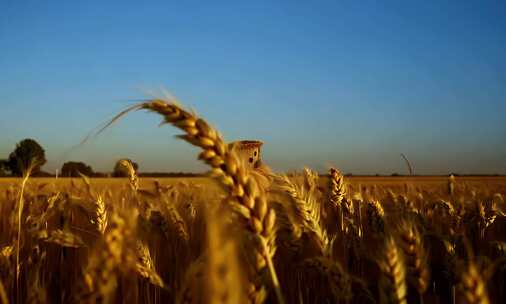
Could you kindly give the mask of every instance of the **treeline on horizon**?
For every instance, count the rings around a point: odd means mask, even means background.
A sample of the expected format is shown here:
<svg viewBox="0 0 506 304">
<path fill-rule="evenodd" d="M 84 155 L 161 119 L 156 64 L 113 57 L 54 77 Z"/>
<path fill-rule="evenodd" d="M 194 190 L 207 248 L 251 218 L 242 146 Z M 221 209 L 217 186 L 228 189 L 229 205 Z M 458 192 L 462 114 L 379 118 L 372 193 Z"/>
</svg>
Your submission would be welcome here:
<svg viewBox="0 0 506 304">
<path fill-rule="evenodd" d="M 27 138 L 19 142 L 16 146 L 13 152 L 10 153 L 8 158 L 4 159 L 0 159 L 0 177 L 21 177 L 27 168 L 31 168 L 31 177 L 56 177 L 57 175 L 46 171 L 42 170 L 43 165 L 47 162 L 44 148 L 34 139 Z M 181 172 L 139 172 L 139 165 L 130 159 L 126 158 L 121 158 L 115 164 L 111 172 L 95 172 L 91 166 L 81 161 L 69 161 L 64 163 L 57 173 L 59 177 L 81 177 L 81 175 L 98 178 L 123 177 L 128 177 L 128 169 L 124 166 L 125 162 L 129 162 L 140 177 L 190 177 L 203 176 L 204 174 Z"/>
<path fill-rule="evenodd" d="M 196 177 L 205 176 L 205 173 L 171 172 L 139 172 L 139 165 L 130 159 L 126 158 L 119 159 L 111 172 L 95 172 L 91 166 L 79 161 L 71 161 L 65 162 L 57 173 L 58 175 L 42 170 L 42 166 L 47 162 L 44 149 L 36 140 L 28 138 L 23 140 L 18 143 L 7 159 L 0 159 L 0 177 L 21 177 L 26 169 L 31 167 L 31 177 L 81 177 L 81 175 L 97 178 L 128 177 L 128 169 L 124 166 L 125 162 L 129 162 L 135 170 L 138 177 Z M 343 175 L 349 177 L 354 176 L 361 177 L 359 176 L 396 177 L 423 176 L 449 176 L 447 175 L 407 175 L 396 173 L 390 175 L 372 174 L 363 174 L 355 175 L 351 173 L 347 173 Z M 467 174 L 451 173 L 448 175 L 461 176 L 501 176 L 501 174 Z"/>
</svg>

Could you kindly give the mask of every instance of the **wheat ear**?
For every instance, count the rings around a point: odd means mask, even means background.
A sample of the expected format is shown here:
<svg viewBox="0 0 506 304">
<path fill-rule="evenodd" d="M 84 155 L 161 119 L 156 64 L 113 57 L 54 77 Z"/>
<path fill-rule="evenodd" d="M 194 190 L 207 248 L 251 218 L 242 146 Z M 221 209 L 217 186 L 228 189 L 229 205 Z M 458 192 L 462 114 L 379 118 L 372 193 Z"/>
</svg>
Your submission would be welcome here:
<svg viewBox="0 0 506 304">
<path fill-rule="evenodd" d="M 461 274 L 461 280 L 460 289 L 467 303 L 472 304 L 486 304 L 490 303 L 487 293 L 486 288 L 486 284 L 481 276 L 477 266 L 473 261 L 470 261 L 468 265 L 466 270 Z"/>
<path fill-rule="evenodd" d="M 403 221 L 400 227 L 400 233 L 399 244 L 404 254 L 408 275 L 407 280 L 418 292 L 420 296 L 425 292 L 428 286 L 430 277 L 429 270 L 427 263 L 427 255 L 422 240 L 422 236 L 414 224 L 410 221 Z"/>
<path fill-rule="evenodd" d="M 369 225 L 369 229 L 376 233 L 383 233 L 385 224 L 385 212 L 380 202 L 376 200 L 372 199 L 367 201 L 366 208 L 367 220 Z"/>
<path fill-rule="evenodd" d="M 353 217 L 355 212 L 352 199 L 346 199 L 346 187 L 344 182 L 344 178 L 340 172 L 334 168 L 329 169 L 329 201 L 334 207 L 339 216 L 339 220 L 340 230 L 343 231 L 347 230 L 349 223 L 353 223 Z"/>
<path fill-rule="evenodd" d="M 330 168 L 329 173 L 329 201 L 334 207 L 339 208 L 346 194 L 346 190 L 344 182 L 344 178 L 338 170 L 334 168 Z"/>
<path fill-rule="evenodd" d="M 321 249 L 323 255 L 330 255 L 330 243 L 325 229 L 321 226 L 320 219 L 320 204 L 313 196 L 312 191 L 313 189 L 305 189 L 304 187 L 300 187 L 291 181 L 289 177 L 285 175 L 278 176 L 278 182 L 280 190 L 287 194 L 294 204 L 296 217 L 299 223 L 294 223 L 299 225 L 304 231 L 312 233 L 309 235 L 316 240 Z M 305 175 L 307 180 L 311 180 L 312 173 L 306 168 Z M 314 181 L 306 182 L 308 187 L 314 187 Z"/>
<path fill-rule="evenodd" d="M 139 240 L 137 243 L 137 258 L 136 269 L 138 274 L 142 277 L 146 279 L 152 284 L 162 288 L 165 286 L 162 279 L 158 274 L 155 268 L 154 263 L 151 257 L 150 251 L 148 246 Z"/>
<path fill-rule="evenodd" d="M 130 186 L 135 193 L 139 190 L 139 179 L 137 175 L 136 171 L 133 165 L 130 161 L 124 159 L 120 161 L 120 164 L 126 168 L 128 172 L 128 174 Z"/>
<path fill-rule="evenodd" d="M 57 244 L 63 247 L 68 247 L 75 248 L 84 247 L 85 245 L 81 237 L 75 234 L 68 230 L 55 229 L 57 230 L 52 231 L 48 234 L 45 230 L 38 233 L 42 233 L 42 235 L 46 235 L 48 237 L 41 237 L 40 239 L 46 242 Z"/>
<path fill-rule="evenodd" d="M 203 151 L 199 154 L 198 158 L 210 166 L 213 172 L 228 189 L 230 196 L 227 201 L 231 204 L 243 219 L 247 228 L 258 242 L 257 250 L 259 259 L 255 266 L 257 272 L 261 271 L 267 266 L 271 275 L 272 282 L 279 302 L 284 303 L 279 283 L 272 260 L 275 250 L 275 223 L 276 215 L 274 210 L 267 205 L 265 194 L 260 191 L 256 181 L 248 176 L 247 171 L 237 157 L 225 143 L 221 135 L 204 120 L 198 117 L 193 113 L 187 111 L 173 101 L 160 99 L 154 99 L 133 106 L 120 113 L 101 129 L 99 133 L 129 112 L 136 110 L 145 110 L 154 112 L 164 117 L 163 123 L 171 124 L 186 133 L 178 137 L 196 146 L 200 147 Z"/>
<path fill-rule="evenodd" d="M 99 298 L 107 303 L 113 300 L 114 294 L 118 283 L 117 276 L 123 266 L 126 269 L 131 269 L 135 264 L 135 255 L 131 254 L 130 249 L 130 244 L 134 238 L 135 225 L 138 215 L 137 209 L 133 209 L 129 213 L 128 217 L 123 217 L 115 213 L 111 214 L 108 228 L 104 235 L 103 246 L 97 247 L 91 255 L 87 266 L 84 273 L 84 277 L 85 289 L 84 293 L 79 295 L 81 300 L 86 300 L 93 301 Z"/>
<path fill-rule="evenodd" d="M 407 289 L 405 281 L 405 268 L 401 253 L 398 249 L 394 240 L 393 237 L 387 237 L 383 251 L 383 255 L 378 264 L 381 270 L 380 289 L 381 294 L 380 303 L 399 303 L 406 304 Z"/>
<path fill-rule="evenodd" d="M 100 234 L 104 234 L 108 224 L 108 214 L 105 202 L 101 195 L 100 194 L 94 203 L 95 211 L 95 218 L 93 222 L 96 226 L 97 229 Z"/>
</svg>

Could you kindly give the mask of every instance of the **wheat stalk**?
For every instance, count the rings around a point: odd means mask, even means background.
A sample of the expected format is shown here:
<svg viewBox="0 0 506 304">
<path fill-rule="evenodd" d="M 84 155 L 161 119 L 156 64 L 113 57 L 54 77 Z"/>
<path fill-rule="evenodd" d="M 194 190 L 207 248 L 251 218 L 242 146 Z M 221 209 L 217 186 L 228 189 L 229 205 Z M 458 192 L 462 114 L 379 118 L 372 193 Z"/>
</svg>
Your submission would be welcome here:
<svg viewBox="0 0 506 304">
<path fill-rule="evenodd" d="M 31 159 L 27 168 L 23 168 L 23 177 L 19 194 L 18 204 L 17 208 L 18 210 L 17 219 L 18 231 L 17 229 L 16 252 L 16 288 L 17 292 L 16 297 L 17 301 L 20 302 L 20 295 L 19 276 L 21 267 L 20 262 L 20 254 L 21 234 L 22 216 L 24 208 L 24 196 L 25 192 L 26 184 L 33 170 L 37 165 L 40 161 L 37 159 Z"/>
<path fill-rule="evenodd" d="M 11 258 L 14 252 L 14 246 L 10 245 L 11 246 L 5 246 L 1 248 L 0 253 L 0 284 L 2 279 L 6 278 L 2 275 L 6 272 L 10 273 L 12 266 Z M 7 273 L 7 277 L 11 277 L 8 275 Z"/>
<path fill-rule="evenodd" d="M 136 171 L 133 165 L 129 160 L 123 159 L 122 159 L 119 164 L 127 169 L 128 173 L 129 180 L 130 186 L 135 193 L 139 190 L 139 179 L 137 175 Z"/>
<path fill-rule="evenodd" d="M 272 260 L 275 250 L 275 225 L 276 213 L 267 204 L 265 195 L 260 190 L 255 179 L 249 177 L 246 170 L 233 151 L 227 147 L 221 135 L 204 120 L 197 117 L 194 113 L 188 112 L 171 100 L 154 99 L 133 106 L 121 112 L 102 128 L 98 133 L 104 130 L 127 113 L 136 110 L 145 110 L 157 113 L 165 118 L 163 122 L 170 124 L 186 132 L 178 137 L 194 145 L 199 147 L 203 150 L 198 157 L 212 168 L 213 174 L 228 188 L 230 196 L 227 200 L 243 219 L 246 227 L 257 241 L 258 246 L 256 249 L 261 260 L 255 266 L 257 273 L 267 266 L 271 275 L 272 282 L 279 302 L 284 302 Z"/>
<path fill-rule="evenodd" d="M 85 175 L 79 172 L 78 172 L 81 178 L 81 179 L 85 185 L 87 194 L 90 196 L 93 196 L 93 190 L 92 192 L 91 182 L 88 176 Z"/>
<path fill-rule="evenodd" d="M 453 196 L 455 193 L 455 177 L 452 173 L 448 179 L 448 192 L 450 196 Z"/>
<path fill-rule="evenodd" d="M 135 269 L 136 262 L 135 255 L 130 250 L 130 244 L 135 240 L 133 234 L 138 215 L 137 209 L 129 210 L 128 218 L 121 216 L 116 213 L 111 214 L 108 228 L 104 235 L 103 246 L 96 248 L 90 257 L 89 261 L 84 273 L 85 292 L 80 295 L 81 300 L 87 300 L 96 301 L 99 297 L 103 302 L 107 303 L 111 302 L 118 283 L 117 278 L 118 273 L 123 269 L 127 270 L 131 269 Z"/>
<path fill-rule="evenodd" d="M 346 199 L 346 189 L 343 176 L 338 170 L 334 168 L 330 168 L 329 173 L 329 200 L 336 210 L 338 214 L 339 218 L 339 227 L 341 231 L 345 231 L 345 217 L 347 221 L 353 223 L 352 217 L 354 213 L 353 203 L 352 200 Z"/>
<path fill-rule="evenodd" d="M 320 222 L 320 205 L 314 196 L 314 190 L 315 184 L 313 174 L 310 170 L 306 169 L 305 172 L 305 177 L 306 187 L 296 185 L 287 175 L 281 175 L 277 177 L 279 189 L 286 193 L 294 204 L 295 212 L 298 222 L 297 224 L 306 232 L 311 232 L 311 236 L 316 240 L 323 254 L 328 256 L 330 253 L 330 242 L 326 232 Z M 310 186 L 310 190 L 305 188 Z"/>
<path fill-rule="evenodd" d="M 177 209 L 168 201 L 166 197 L 165 196 L 163 200 L 165 209 L 168 215 L 167 218 L 168 220 L 173 226 L 177 232 L 178 236 L 182 239 L 186 241 L 189 241 L 190 237 L 189 235 L 187 226 L 184 220 L 181 216 Z"/>
<path fill-rule="evenodd" d="M 183 279 L 182 285 L 178 291 L 175 303 L 180 304 L 184 304 L 203 303 L 205 295 L 201 292 L 203 289 L 203 280 L 205 272 L 205 264 L 204 257 L 202 256 L 197 259 L 191 263 L 187 269 Z"/>
<path fill-rule="evenodd" d="M 367 220 L 369 224 L 370 229 L 375 233 L 381 233 L 384 231 L 385 221 L 385 212 L 380 202 L 376 200 L 372 199 L 367 201 L 366 208 Z"/>
<path fill-rule="evenodd" d="M 426 290 L 428 286 L 430 277 L 429 268 L 427 264 L 427 255 L 423 244 L 422 237 L 415 225 L 410 221 L 403 221 L 400 225 L 400 232 L 399 245 L 404 254 L 406 265 L 408 272 L 407 278 L 409 283 L 418 291 L 419 295 L 422 295 Z"/>
<path fill-rule="evenodd" d="M 381 294 L 380 302 L 385 303 L 407 303 L 406 299 L 407 291 L 405 280 L 405 268 L 401 253 L 398 249 L 394 240 L 393 237 L 387 237 L 383 251 L 382 256 L 378 262 L 378 264 L 381 270 L 380 289 Z"/>
<path fill-rule="evenodd" d="M 481 275 L 476 264 L 472 260 L 468 264 L 467 269 L 461 274 L 461 278 L 460 289 L 465 299 L 466 303 L 473 304 L 486 304 L 490 303 L 487 293 L 486 284 Z"/>
<path fill-rule="evenodd" d="M 57 244 L 63 247 L 78 248 L 86 246 L 81 237 L 75 234 L 70 231 L 58 229 L 57 230 L 51 231 L 48 236 L 47 231 L 40 231 L 39 234 L 39 238 L 47 242 Z M 47 237 L 43 237 L 47 235 Z"/>
<path fill-rule="evenodd" d="M 412 168 L 411 164 L 406 156 L 402 153 L 400 154 L 401 156 L 404 160 L 408 168 L 409 175 L 414 175 L 413 166 Z"/>
<path fill-rule="evenodd" d="M 155 268 L 154 263 L 151 257 L 150 251 L 148 246 L 138 240 L 137 245 L 137 255 L 138 259 L 136 265 L 136 269 L 139 275 L 148 280 L 152 284 L 159 287 L 164 288 L 164 282 L 158 274 Z"/>
<path fill-rule="evenodd" d="M 209 303 L 217 304 L 220 303 L 229 303 L 231 304 L 240 303 L 242 299 L 242 288 L 239 265 L 236 246 L 233 240 L 225 234 L 223 224 L 217 219 L 218 213 L 214 212 L 208 212 L 207 219 L 207 247 L 206 272 L 206 281 L 204 285 Z"/>
<path fill-rule="evenodd" d="M 95 219 L 93 222 L 96 226 L 97 230 L 103 235 L 105 232 L 107 228 L 108 222 L 108 213 L 107 211 L 105 202 L 101 195 L 100 194 L 94 203 L 95 207 Z"/>
<path fill-rule="evenodd" d="M 346 190 L 344 182 L 344 178 L 342 174 L 338 170 L 334 168 L 330 168 L 329 173 L 330 178 L 329 179 L 329 200 L 332 205 L 336 208 L 340 208 L 342 202 L 346 195 Z"/>
<path fill-rule="evenodd" d="M 3 284 L 1 280 L 0 281 L 0 296 L 1 304 L 7 304 L 9 303 L 7 294 Z"/>
</svg>

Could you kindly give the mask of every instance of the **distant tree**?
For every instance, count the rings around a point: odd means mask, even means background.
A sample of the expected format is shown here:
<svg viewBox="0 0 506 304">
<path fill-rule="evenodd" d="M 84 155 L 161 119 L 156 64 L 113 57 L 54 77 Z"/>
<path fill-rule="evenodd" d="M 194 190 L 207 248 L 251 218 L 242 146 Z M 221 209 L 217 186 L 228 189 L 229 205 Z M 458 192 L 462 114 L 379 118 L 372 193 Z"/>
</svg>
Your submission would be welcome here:
<svg viewBox="0 0 506 304">
<path fill-rule="evenodd" d="M 129 162 L 133 167 L 136 173 L 138 172 L 138 164 L 132 161 L 131 159 L 125 158 L 126 159 L 121 159 L 116 162 L 113 173 L 113 177 L 128 177 L 129 173 L 127 168 L 124 164 L 124 162 Z"/>
<path fill-rule="evenodd" d="M 22 176 L 24 171 L 30 167 L 32 170 L 32 174 L 36 174 L 40 172 L 40 168 L 46 163 L 45 152 L 41 145 L 36 141 L 32 139 L 24 139 L 16 145 L 15 150 L 11 153 L 7 162 L 7 169 L 15 176 Z"/>
<path fill-rule="evenodd" d="M 6 173 L 7 167 L 7 160 L 0 160 L 0 177 L 6 176 L 8 174 Z"/>
<path fill-rule="evenodd" d="M 93 176 L 94 174 L 93 169 L 89 166 L 82 162 L 75 162 L 72 161 L 64 163 L 61 169 L 61 173 L 60 173 L 62 177 L 79 177 L 80 173 L 87 176 Z"/>
</svg>

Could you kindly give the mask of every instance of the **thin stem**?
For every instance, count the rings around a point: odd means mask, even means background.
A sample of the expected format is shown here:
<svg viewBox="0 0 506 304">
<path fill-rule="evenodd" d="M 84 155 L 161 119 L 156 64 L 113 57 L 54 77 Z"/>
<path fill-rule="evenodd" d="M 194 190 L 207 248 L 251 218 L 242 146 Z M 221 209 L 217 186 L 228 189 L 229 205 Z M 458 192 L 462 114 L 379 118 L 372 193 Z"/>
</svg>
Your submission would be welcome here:
<svg viewBox="0 0 506 304">
<path fill-rule="evenodd" d="M 0 301 L 2 304 L 6 304 L 10 303 L 8 301 L 7 294 L 5 290 L 4 286 L 0 280 Z"/>
<path fill-rule="evenodd" d="M 276 295 L 279 304 L 285 304 L 284 297 L 283 297 L 278 278 L 271 258 L 269 252 L 267 248 L 267 245 L 264 239 L 262 237 L 261 242 L 262 246 L 266 260 L 269 270 L 271 277 L 272 282 Z"/>
<path fill-rule="evenodd" d="M 456 290 L 455 285 L 452 285 L 451 290 L 451 298 L 452 304 L 455 304 L 456 302 Z"/>
<path fill-rule="evenodd" d="M 19 267 L 20 249 L 21 227 L 21 219 L 23 211 L 24 203 L 24 190 L 30 174 L 29 170 L 25 175 L 22 181 L 20 193 L 18 203 L 18 232 L 17 236 L 16 257 L 16 295 L 18 303 L 20 302 L 19 278 Z"/>
</svg>

